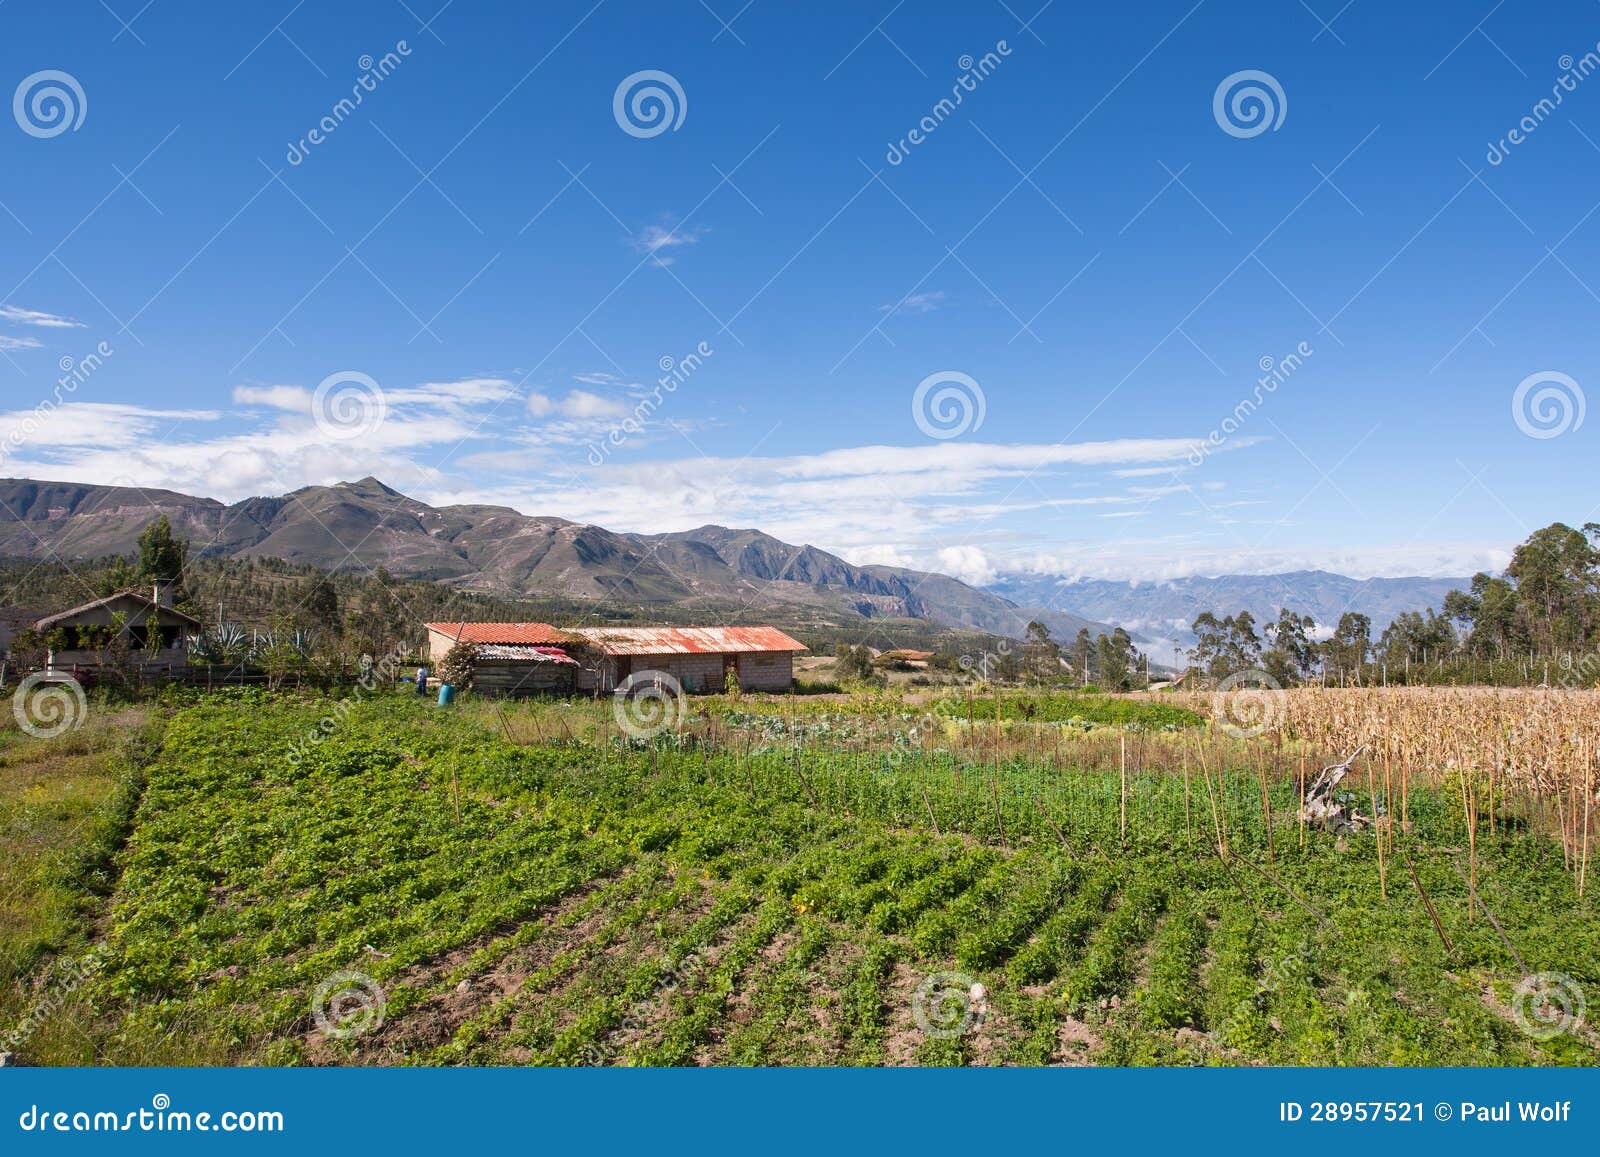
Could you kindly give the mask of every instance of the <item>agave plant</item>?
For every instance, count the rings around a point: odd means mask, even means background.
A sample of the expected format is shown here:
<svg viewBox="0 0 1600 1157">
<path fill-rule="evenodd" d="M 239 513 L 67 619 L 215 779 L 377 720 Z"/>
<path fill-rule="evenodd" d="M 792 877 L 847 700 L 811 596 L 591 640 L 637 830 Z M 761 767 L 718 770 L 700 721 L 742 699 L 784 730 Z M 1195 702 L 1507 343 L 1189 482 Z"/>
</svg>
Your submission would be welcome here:
<svg viewBox="0 0 1600 1157">
<path fill-rule="evenodd" d="M 248 650 L 248 640 L 243 630 L 236 626 L 223 624 L 190 637 L 189 644 L 191 653 L 197 661 L 208 663 L 234 663 L 244 658 Z"/>
</svg>

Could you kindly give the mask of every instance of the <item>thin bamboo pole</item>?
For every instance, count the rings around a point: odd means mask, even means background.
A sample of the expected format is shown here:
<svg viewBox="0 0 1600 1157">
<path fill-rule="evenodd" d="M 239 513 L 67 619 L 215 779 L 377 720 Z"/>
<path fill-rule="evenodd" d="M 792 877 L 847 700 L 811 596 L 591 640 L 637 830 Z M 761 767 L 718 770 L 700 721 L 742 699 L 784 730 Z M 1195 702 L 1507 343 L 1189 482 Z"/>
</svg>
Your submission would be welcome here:
<svg viewBox="0 0 1600 1157">
<path fill-rule="evenodd" d="M 1125 734 L 1120 734 L 1121 743 L 1120 772 L 1119 842 L 1122 846 L 1126 847 L 1126 831 L 1128 787 L 1126 754 L 1126 739 Z"/>
<path fill-rule="evenodd" d="M 1365 761 L 1374 821 L 1374 832 L 1377 844 L 1378 864 L 1380 879 L 1380 890 L 1383 900 L 1388 901 L 1387 889 L 1383 832 L 1379 820 L 1374 781 L 1374 775 L 1370 753 Z"/>
</svg>

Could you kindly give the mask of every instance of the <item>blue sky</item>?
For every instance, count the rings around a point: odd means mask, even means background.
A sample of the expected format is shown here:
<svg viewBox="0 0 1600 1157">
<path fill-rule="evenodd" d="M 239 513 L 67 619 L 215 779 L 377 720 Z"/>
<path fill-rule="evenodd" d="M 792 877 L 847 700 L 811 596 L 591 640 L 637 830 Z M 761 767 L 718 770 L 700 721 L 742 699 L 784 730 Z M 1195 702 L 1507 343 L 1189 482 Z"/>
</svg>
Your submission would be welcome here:
<svg viewBox="0 0 1600 1157">
<path fill-rule="evenodd" d="M 749 524 L 859 560 L 931 565 L 978 581 L 1008 570 L 1132 577 L 1322 566 L 1358 574 L 1461 573 L 1496 564 L 1535 526 L 1600 517 L 1591 481 L 1599 417 L 1579 425 L 1600 312 L 1600 77 L 1596 4 L 1378 3 L 974 4 L 504 3 L 429 0 L 203 5 L 169 0 L 39 4 L 0 5 L 0 87 L 23 98 L 0 123 L 0 474 L 174 488 L 229 500 L 373 474 L 427 502 L 492 502 L 633 531 Z M 1275 128 L 1218 120 L 1213 100 L 1226 77 L 1248 70 L 1271 76 Z M 614 100 L 625 78 L 648 70 L 672 78 L 673 126 L 618 121 Z M 930 377 L 982 405 L 982 424 L 915 419 L 917 386 Z M 1230 430 L 1223 425 L 1256 390 L 1262 362 L 1305 349 L 1298 365 Z M 1517 422 L 1512 399 L 1527 378 L 1525 396 L 1552 389 L 1570 404 Z M 27 97 L 55 85 L 75 107 L 66 128 Z M 661 362 L 704 350 L 697 366 L 654 397 Z M 59 364 L 111 350 L 65 393 Z M 1527 117 L 1533 129 L 1487 157 Z M 338 109 L 367 76 L 360 105 Z"/>
</svg>

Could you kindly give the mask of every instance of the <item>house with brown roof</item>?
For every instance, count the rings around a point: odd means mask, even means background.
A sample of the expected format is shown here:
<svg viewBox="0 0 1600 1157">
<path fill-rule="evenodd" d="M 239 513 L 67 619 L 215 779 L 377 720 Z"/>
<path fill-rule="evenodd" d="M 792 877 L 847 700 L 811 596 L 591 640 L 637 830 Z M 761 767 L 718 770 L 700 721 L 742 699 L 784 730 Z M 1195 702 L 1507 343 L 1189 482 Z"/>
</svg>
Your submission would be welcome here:
<svg viewBox="0 0 1600 1157">
<path fill-rule="evenodd" d="M 39 619 L 32 625 L 49 646 L 48 667 L 54 673 L 92 672 L 104 665 L 112 645 L 125 646 L 131 658 L 144 673 L 168 673 L 188 665 L 187 635 L 200 631 L 201 621 L 172 606 L 169 586 L 157 582 L 148 593 L 127 589 Z"/>
</svg>

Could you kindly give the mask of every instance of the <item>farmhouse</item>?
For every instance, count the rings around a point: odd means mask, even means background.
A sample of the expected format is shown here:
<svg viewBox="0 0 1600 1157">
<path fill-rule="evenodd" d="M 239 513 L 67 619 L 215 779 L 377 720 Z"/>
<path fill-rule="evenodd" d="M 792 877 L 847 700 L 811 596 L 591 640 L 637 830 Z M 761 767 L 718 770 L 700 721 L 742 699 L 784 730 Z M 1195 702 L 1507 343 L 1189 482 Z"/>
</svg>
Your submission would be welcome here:
<svg viewBox="0 0 1600 1157">
<path fill-rule="evenodd" d="M 589 644 L 577 652 L 580 662 L 578 689 L 608 692 L 635 673 L 658 672 L 675 678 L 686 692 L 720 691 L 731 674 L 743 690 L 786 691 L 793 685 L 793 656 L 808 648 L 773 626 L 717 627 L 578 628 L 568 632 Z"/>
<path fill-rule="evenodd" d="M 736 627 L 560 628 L 537 622 L 440 622 L 427 624 L 429 661 L 437 665 L 459 641 L 475 644 L 474 686 L 489 693 L 510 695 L 572 691 L 609 693 L 633 674 L 649 671 L 666 674 L 677 680 L 686 692 L 721 691 L 732 672 L 744 690 L 786 691 L 793 685 L 793 655 L 808 648 L 778 629 L 767 626 Z"/>
<path fill-rule="evenodd" d="M 145 673 L 169 673 L 188 665 L 184 635 L 200 630 L 200 621 L 172 606 L 168 584 L 156 583 L 148 594 L 128 589 L 37 620 L 33 626 L 49 645 L 48 668 L 66 673 L 100 668 L 107 661 L 108 647 L 115 641 L 126 646 L 131 657 Z"/>
<path fill-rule="evenodd" d="M 926 670 L 935 652 L 901 648 L 882 651 L 873 660 L 875 666 L 881 668 L 907 668 L 915 670 Z"/>
</svg>

